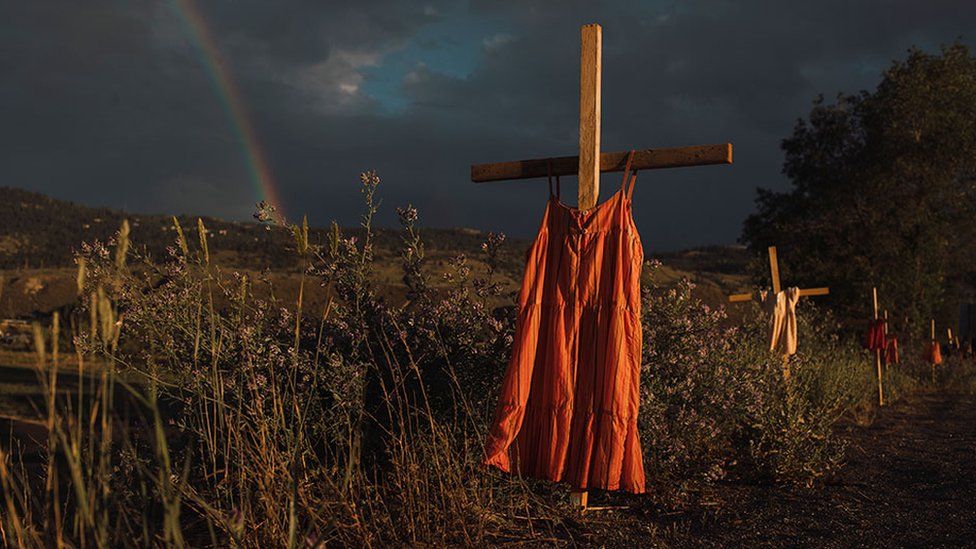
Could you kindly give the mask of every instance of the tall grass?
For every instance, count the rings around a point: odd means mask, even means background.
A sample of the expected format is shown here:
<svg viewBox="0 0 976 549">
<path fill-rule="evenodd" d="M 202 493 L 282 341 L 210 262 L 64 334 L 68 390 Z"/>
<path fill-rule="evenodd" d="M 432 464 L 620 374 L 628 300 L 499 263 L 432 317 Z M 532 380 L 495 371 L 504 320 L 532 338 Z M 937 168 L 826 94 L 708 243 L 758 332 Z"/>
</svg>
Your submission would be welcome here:
<svg viewBox="0 0 976 549">
<path fill-rule="evenodd" d="M 359 238 L 348 237 L 335 225 L 326 243 L 309 242 L 307 222 L 289 226 L 265 205 L 260 217 L 274 230 L 289 230 L 303 268 L 296 301 L 259 297 L 254 288 L 262 279 L 220 269 L 209 253 L 207 228 L 199 221 L 195 235 L 173 219 L 177 237 L 166 258 L 150 258 L 129 239 L 125 225 L 113 242 L 86 244 L 79 259 L 78 283 L 85 307 L 68 319 L 78 376 L 72 387 L 63 388 L 68 370 L 60 367 L 58 318 L 48 332 L 36 329 L 38 382 L 45 388 L 48 441 L 37 471 L 19 455 L 0 455 L 4 543 L 23 546 L 286 546 L 425 544 L 437 545 L 568 541 L 586 519 L 569 506 L 566 489 L 481 469 L 483 435 L 511 347 L 515 311 L 495 280 L 501 235 L 489 235 L 483 247 L 485 271 L 474 273 L 466 256 L 455 257 L 443 284 L 432 284 L 414 208 L 398 209 L 403 230 L 401 261 L 406 298 L 401 304 L 384 301 L 373 280 L 372 224 L 379 178 L 369 171 L 360 180 L 365 206 Z M 842 449 L 831 431 L 840 416 L 871 405 L 871 358 L 836 336 L 830 317 L 811 311 L 801 333 L 803 351 L 794 360 L 795 378 L 784 384 L 778 359 L 766 350 L 760 324 L 729 329 L 724 313 L 694 300 L 690 284 L 648 288 L 644 297 L 645 348 L 640 426 L 653 501 L 670 506 L 685 501 L 696 488 L 726 476 L 748 476 L 776 482 L 813 482 L 837 465 Z M 304 298 L 308 283 L 328 288 L 323 309 L 311 312 Z"/>
</svg>

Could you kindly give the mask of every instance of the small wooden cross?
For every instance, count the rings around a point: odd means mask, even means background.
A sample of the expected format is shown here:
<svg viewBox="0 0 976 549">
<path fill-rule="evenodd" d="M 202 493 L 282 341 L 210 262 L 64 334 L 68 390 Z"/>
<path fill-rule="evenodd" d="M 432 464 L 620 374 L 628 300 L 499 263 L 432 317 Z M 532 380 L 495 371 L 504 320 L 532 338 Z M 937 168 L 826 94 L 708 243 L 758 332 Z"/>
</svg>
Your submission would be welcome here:
<svg viewBox="0 0 976 549">
<path fill-rule="evenodd" d="M 600 172 L 619 172 L 625 170 L 628 152 L 603 153 L 600 149 L 601 117 L 602 29 L 597 23 L 581 26 L 580 75 L 579 156 L 534 159 L 474 165 L 471 166 L 471 180 L 477 183 L 577 174 L 578 178 L 578 209 L 583 210 L 593 208 L 598 203 Z M 670 168 L 732 163 L 732 143 L 669 148 L 635 150 L 631 165 L 633 170 Z M 574 505 L 587 509 L 587 492 L 572 492 L 571 499 Z"/>
<path fill-rule="evenodd" d="M 768 252 L 774 298 L 782 289 L 781 285 L 776 247 L 770 245 Z M 817 288 L 799 289 L 799 296 L 804 297 L 829 295 L 829 287 L 815 287 Z M 751 301 L 754 298 L 753 293 L 731 294 L 728 299 L 730 303 Z M 789 359 L 789 355 L 783 355 L 783 369 L 784 379 L 790 379 Z"/>
<path fill-rule="evenodd" d="M 773 293 L 778 294 L 781 290 L 781 283 L 779 275 L 779 271 L 776 247 L 771 245 L 768 249 Z M 803 297 L 829 295 L 829 287 L 815 287 L 817 288 L 799 289 L 799 295 Z M 754 297 L 752 293 L 744 293 L 740 294 L 734 294 L 729 296 L 729 302 L 742 302 L 751 301 Z"/>
</svg>

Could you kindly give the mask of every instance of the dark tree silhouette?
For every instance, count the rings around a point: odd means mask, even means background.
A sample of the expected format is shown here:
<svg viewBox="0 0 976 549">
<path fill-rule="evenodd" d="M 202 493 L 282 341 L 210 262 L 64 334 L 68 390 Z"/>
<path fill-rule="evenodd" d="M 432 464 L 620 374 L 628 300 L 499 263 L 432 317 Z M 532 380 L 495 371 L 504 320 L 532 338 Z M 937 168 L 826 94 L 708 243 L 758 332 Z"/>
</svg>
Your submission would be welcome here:
<svg viewBox="0 0 976 549">
<path fill-rule="evenodd" d="M 876 91 L 841 96 L 831 105 L 817 98 L 807 120 L 800 119 L 782 146 L 785 153 L 784 173 L 791 179 L 792 189 L 784 194 L 760 188 L 757 193 L 758 212 L 745 221 L 742 239 L 757 254 L 773 243 L 782 250 L 784 280 L 799 284 L 830 284 L 833 296 L 830 301 L 843 315 L 864 317 L 869 311 L 871 286 L 877 286 L 885 306 L 891 309 L 898 321 L 907 318 L 910 331 L 921 332 L 931 316 L 954 322 L 959 300 L 973 300 L 976 283 L 976 239 L 976 61 L 966 46 L 956 43 L 933 55 L 914 49 L 886 70 Z"/>
</svg>

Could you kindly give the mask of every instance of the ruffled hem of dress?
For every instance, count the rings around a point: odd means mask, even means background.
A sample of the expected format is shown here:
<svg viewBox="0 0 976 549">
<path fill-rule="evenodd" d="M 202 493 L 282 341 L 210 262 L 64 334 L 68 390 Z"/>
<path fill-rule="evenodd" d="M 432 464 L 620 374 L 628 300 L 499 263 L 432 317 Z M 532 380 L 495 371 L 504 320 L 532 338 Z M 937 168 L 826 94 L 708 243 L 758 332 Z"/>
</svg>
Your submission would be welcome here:
<svg viewBox="0 0 976 549">
<path fill-rule="evenodd" d="M 563 478 L 555 478 L 550 475 L 526 473 L 525 476 L 530 478 L 566 484 L 570 485 L 573 490 L 583 491 L 593 489 L 626 492 L 632 494 L 638 495 L 647 493 L 646 487 L 643 482 L 641 485 L 628 486 L 622 483 L 617 483 L 606 487 L 600 486 L 595 487 L 585 486 L 577 486 Z M 511 459 L 506 452 L 500 452 L 486 458 L 482 462 L 482 466 L 488 468 L 493 468 L 507 474 L 512 474 L 511 467 Z"/>
<path fill-rule="evenodd" d="M 486 458 L 482 463 L 483 466 L 495 468 L 505 473 L 511 473 L 511 460 L 505 451 Z"/>
</svg>

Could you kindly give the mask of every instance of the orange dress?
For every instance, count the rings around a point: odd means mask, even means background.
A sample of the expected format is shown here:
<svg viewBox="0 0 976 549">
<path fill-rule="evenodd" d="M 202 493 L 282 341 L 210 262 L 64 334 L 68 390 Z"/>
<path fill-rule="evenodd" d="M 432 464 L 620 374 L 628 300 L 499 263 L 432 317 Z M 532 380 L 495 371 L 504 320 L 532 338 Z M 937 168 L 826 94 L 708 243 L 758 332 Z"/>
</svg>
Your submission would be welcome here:
<svg viewBox="0 0 976 549">
<path fill-rule="evenodd" d="M 631 214 L 631 199 L 636 173 L 631 176 L 631 152 L 620 190 L 600 205 L 583 211 L 564 205 L 550 189 L 550 197 L 538 235 L 530 250 L 521 291 L 513 350 L 486 445 L 486 463 L 509 473 L 514 466 L 526 476 L 570 483 L 576 489 L 597 488 L 642 493 L 646 485 L 637 425 L 642 341 L 640 310 L 640 278 L 643 260 L 642 246 Z"/>
</svg>

